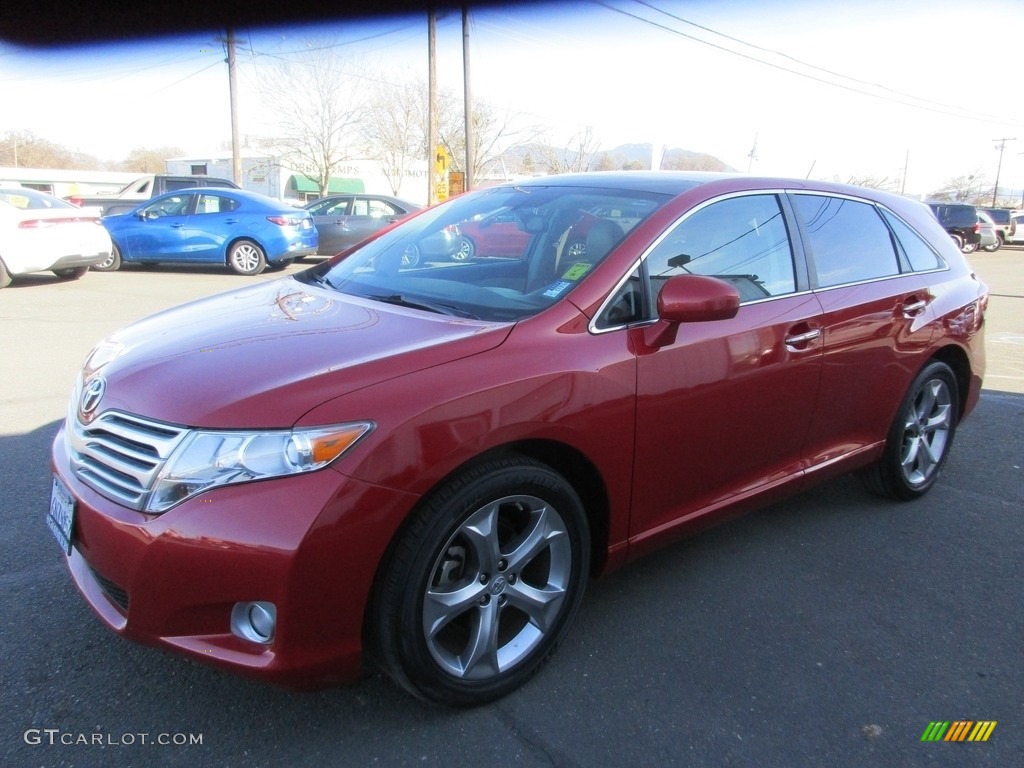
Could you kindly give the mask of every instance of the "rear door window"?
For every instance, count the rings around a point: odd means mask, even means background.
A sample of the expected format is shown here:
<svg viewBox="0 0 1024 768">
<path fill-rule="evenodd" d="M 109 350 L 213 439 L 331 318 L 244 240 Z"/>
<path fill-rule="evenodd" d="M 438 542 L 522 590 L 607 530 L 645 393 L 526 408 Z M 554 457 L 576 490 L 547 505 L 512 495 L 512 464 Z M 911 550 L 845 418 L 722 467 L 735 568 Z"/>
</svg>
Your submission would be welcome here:
<svg viewBox="0 0 1024 768">
<path fill-rule="evenodd" d="M 806 194 L 791 194 L 794 207 L 802 221 L 806 242 L 819 287 L 828 287 L 891 276 L 899 273 L 897 254 L 888 228 L 873 205 L 843 197 Z"/>
</svg>

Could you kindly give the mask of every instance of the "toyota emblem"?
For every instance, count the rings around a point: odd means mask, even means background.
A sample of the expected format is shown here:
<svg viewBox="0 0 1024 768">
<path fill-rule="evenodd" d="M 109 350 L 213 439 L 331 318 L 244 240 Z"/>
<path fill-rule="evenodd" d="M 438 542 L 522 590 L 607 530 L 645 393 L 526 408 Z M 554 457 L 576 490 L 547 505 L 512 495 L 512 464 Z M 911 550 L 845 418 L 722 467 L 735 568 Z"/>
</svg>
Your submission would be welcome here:
<svg viewBox="0 0 1024 768">
<path fill-rule="evenodd" d="M 90 382 L 85 388 L 82 393 L 79 405 L 80 414 L 84 417 L 90 416 L 97 408 L 103 396 L 105 389 L 105 380 L 101 377 L 97 377 Z"/>
</svg>

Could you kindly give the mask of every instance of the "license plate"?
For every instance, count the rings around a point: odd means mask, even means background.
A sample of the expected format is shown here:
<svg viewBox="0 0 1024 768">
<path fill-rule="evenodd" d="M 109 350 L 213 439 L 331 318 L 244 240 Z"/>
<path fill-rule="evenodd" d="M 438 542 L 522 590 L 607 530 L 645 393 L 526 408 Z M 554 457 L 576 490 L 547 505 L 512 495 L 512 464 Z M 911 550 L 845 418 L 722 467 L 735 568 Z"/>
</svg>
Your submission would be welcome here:
<svg viewBox="0 0 1024 768">
<path fill-rule="evenodd" d="M 66 555 L 70 555 L 74 514 L 75 510 L 75 501 L 64 485 L 58 478 L 54 476 L 49 510 L 46 520 L 49 528 Z"/>
</svg>

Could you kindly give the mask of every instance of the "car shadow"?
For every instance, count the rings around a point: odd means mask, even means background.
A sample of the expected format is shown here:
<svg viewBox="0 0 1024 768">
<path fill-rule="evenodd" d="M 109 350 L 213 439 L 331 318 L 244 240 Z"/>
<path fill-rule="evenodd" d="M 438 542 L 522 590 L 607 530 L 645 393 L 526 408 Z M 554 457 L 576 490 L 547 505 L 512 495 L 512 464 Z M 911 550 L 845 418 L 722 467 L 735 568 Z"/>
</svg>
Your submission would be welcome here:
<svg viewBox="0 0 1024 768">
<path fill-rule="evenodd" d="M 918 502 L 898 503 L 870 496 L 854 477 L 843 477 L 658 551 L 590 584 L 575 626 L 548 665 L 526 686 L 498 702 L 462 713 L 422 704 L 372 669 L 353 686 L 308 693 L 289 692 L 153 649 L 118 641 L 78 596 L 43 518 L 49 491 L 48 449 L 58 421 L 23 435 L 0 437 L 6 481 L 0 489 L 0 520 L 7 534 L 0 544 L 7 646 L 11 656 L 0 680 L 8 691 L 18 691 L 20 706 L 0 715 L 10 734 L 34 727 L 92 734 L 170 731 L 205 734 L 200 763 L 229 765 L 238 754 L 262 755 L 259 765 L 327 764 L 341 754 L 346 764 L 447 764 L 454 744 L 473 744 L 474 762 L 499 764 L 513 741 L 533 759 L 539 749 L 553 765 L 626 764 L 645 764 L 644 754 L 676 754 L 684 718 L 688 764 L 759 764 L 763 755 L 831 755 L 836 765 L 869 764 L 869 749 L 884 749 L 886 764 L 910 764 L 926 721 L 962 705 L 950 691 L 983 690 L 977 717 L 1017 706 L 1019 635 L 1011 617 L 1023 598 L 1019 572 L 1024 535 L 1017 521 L 1024 499 L 1018 440 L 1012 438 L 1024 423 L 1024 395 L 985 391 L 975 413 L 961 426 L 947 466 L 934 489 Z M 196 748 L 168 747 L 158 753 L 162 762 L 201 754 Z M 12 757 L 39 764 L 46 758 L 17 740 Z M 860 734 L 868 722 L 892 735 L 877 745 Z"/>
</svg>

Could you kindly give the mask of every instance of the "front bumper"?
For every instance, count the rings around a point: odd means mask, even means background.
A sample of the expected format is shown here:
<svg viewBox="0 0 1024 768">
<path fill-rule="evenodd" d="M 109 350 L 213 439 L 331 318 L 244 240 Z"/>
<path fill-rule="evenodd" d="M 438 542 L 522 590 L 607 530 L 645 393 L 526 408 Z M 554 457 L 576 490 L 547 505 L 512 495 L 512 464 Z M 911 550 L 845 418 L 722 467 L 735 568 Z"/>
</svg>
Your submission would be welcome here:
<svg viewBox="0 0 1024 768">
<path fill-rule="evenodd" d="M 79 481 L 71 471 L 62 427 L 53 443 L 53 469 L 74 498 L 76 508 L 69 568 L 82 595 L 106 624 L 129 639 L 183 653 L 192 658 L 290 687 L 309 688 L 350 681 L 360 675 L 364 612 L 376 569 L 396 525 L 416 500 L 409 495 L 361 483 L 330 468 L 309 474 L 221 488 L 189 500 L 159 516 L 140 513 L 110 501 Z M 271 644 L 259 644 L 231 634 L 230 616 L 236 602 L 271 601 L 277 608 L 277 631 Z"/>
</svg>

